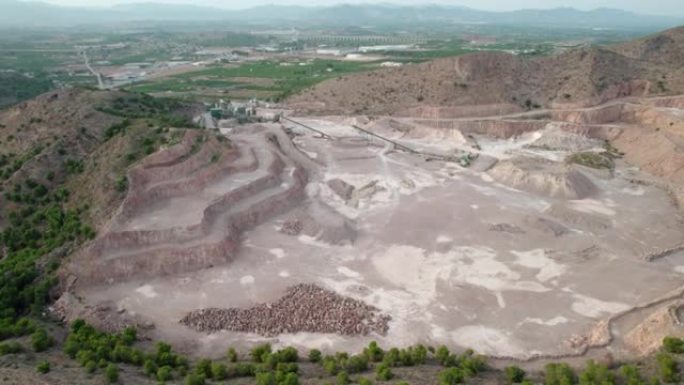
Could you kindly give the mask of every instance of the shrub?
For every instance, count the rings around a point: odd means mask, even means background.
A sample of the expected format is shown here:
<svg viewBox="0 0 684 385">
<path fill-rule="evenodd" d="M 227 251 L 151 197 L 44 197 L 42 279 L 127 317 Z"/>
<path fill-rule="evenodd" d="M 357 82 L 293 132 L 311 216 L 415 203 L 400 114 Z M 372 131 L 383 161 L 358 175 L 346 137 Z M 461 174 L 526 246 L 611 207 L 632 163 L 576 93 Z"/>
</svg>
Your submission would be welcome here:
<svg viewBox="0 0 684 385">
<path fill-rule="evenodd" d="M 670 383 L 674 383 L 678 382 L 680 378 L 678 365 L 671 355 L 667 353 L 661 352 L 656 356 L 660 377 L 664 382 Z"/>
<path fill-rule="evenodd" d="M 107 380 L 108 383 L 115 383 L 118 381 L 119 375 L 119 369 L 117 365 L 112 363 L 108 364 L 105 370 L 105 376 Z"/>
<path fill-rule="evenodd" d="M 320 350 L 316 349 L 313 349 L 309 352 L 308 357 L 310 362 L 314 363 L 318 363 L 320 362 L 322 358 L 322 354 Z"/>
<path fill-rule="evenodd" d="M 566 364 L 550 363 L 545 366 L 545 374 L 544 385 L 571 385 L 576 383 L 576 377 L 573 370 Z"/>
<path fill-rule="evenodd" d="M 164 366 L 160 368 L 159 368 L 156 374 L 157 380 L 161 382 L 170 381 L 173 377 L 172 372 L 172 368 L 169 366 Z"/>
<path fill-rule="evenodd" d="M 463 383 L 465 377 L 461 369 L 453 367 L 452 368 L 448 368 L 441 371 L 438 376 L 438 381 L 439 385 L 453 385 Z"/>
<path fill-rule="evenodd" d="M 229 362 L 237 362 L 238 356 L 236 350 L 233 348 L 229 348 L 227 351 L 227 358 Z"/>
<path fill-rule="evenodd" d="M 615 377 L 614 373 L 609 370 L 605 365 L 597 364 L 592 360 L 589 360 L 585 369 L 580 376 L 579 383 L 582 385 L 610 385 L 615 384 Z"/>
<path fill-rule="evenodd" d="M 323 360 L 323 367 L 326 373 L 330 375 L 336 375 L 339 369 L 337 361 L 334 357 L 328 356 L 326 356 Z"/>
<path fill-rule="evenodd" d="M 644 385 L 644 382 L 638 368 L 632 365 L 625 365 L 620 368 L 621 375 L 625 377 L 625 385 Z"/>
<path fill-rule="evenodd" d="M 85 369 L 87 373 L 94 373 L 97 369 L 97 364 L 95 361 L 91 360 L 85 364 Z"/>
<path fill-rule="evenodd" d="M 446 366 L 448 360 L 450 356 L 450 352 L 448 348 L 446 346 L 442 345 L 436 350 L 435 356 L 437 360 L 441 365 Z"/>
<path fill-rule="evenodd" d="M 15 354 L 20 353 L 24 350 L 23 349 L 22 345 L 15 341 L 15 342 L 4 343 L 0 343 L 0 356 L 10 354 Z"/>
<path fill-rule="evenodd" d="M 394 376 L 389 366 L 383 363 L 379 365 L 378 366 L 376 370 L 376 379 L 380 381 L 387 381 L 393 378 Z"/>
<path fill-rule="evenodd" d="M 297 362 L 299 357 L 298 356 L 298 352 L 296 348 L 292 347 L 288 347 L 278 351 L 275 354 L 277 363 L 278 362 Z"/>
<path fill-rule="evenodd" d="M 219 363 L 215 363 L 211 364 L 211 378 L 214 380 L 218 381 L 225 380 L 227 377 L 227 368 L 225 364 Z"/>
<path fill-rule="evenodd" d="M 31 341 L 33 349 L 37 352 L 41 352 L 46 350 L 52 346 L 54 342 L 53 339 L 49 336 L 45 330 L 41 328 L 35 331 L 31 336 Z"/>
<path fill-rule="evenodd" d="M 336 379 L 336 381 L 337 385 L 348 385 L 351 381 L 347 372 L 345 371 L 341 371 L 337 374 Z"/>
<path fill-rule="evenodd" d="M 204 358 L 198 361 L 195 367 L 195 372 L 196 374 L 201 375 L 205 378 L 207 378 L 211 379 L 212 377 L 212 361 L 209 359 Z"/>
<path fill-rule="evenodd" d="M 274 374 L 271 372 L 262 372 L 256 374 L 256 385 L 277 385 L 276 379 Z"/>
<path fill-rule="evenodd" d="M 253 348 L 250 354 L 253 361 L 257 363 L 262 363 L 265 355 L 271 353 L 271 345 L 269 344 L 263 344 L 257 346 Z"/>
<path fill-rule="evenodd" d="M 364 377 L 360 377 L 358 380 L 358 384 L 361 385 L 373 385 L 373 381 L 368 378 Z"/>
<path fill-rule="evenodd" d="M 43 361 L 39 362 L 36 368 L 39 373 L 44 374 L 49 372 L 51 368 L 50 365 L 51 364 L 47 361 Z"/>
<path fill-rule="evenodd" d="M 191 373 L 186 376 L 184 381 L 184 385 L 205 385 L 205 377 L 202 375 L 195 373 Z"/>
<path fill-rule="evenodd" d="M 143 367 L 143 372 L 148 376 L 152 376 L 157 374 L 158 370 L 158 368 L 156 364 L 152 359 L 147 359 L 149 360 L 145 360 Z"/>
<path fill-rule="evenodd" d="M 367 356 L 363 355 L 355 355 L 346 360 L 345 365 L 345 369 L 350 373 L 359 373 L 368 370 L 369 366 L 369 360 Z"/>
<path fill-rule="evenodd" d="M 278 384 L 281 385 L 298 385 L 300 384 L 298 376 L 294 373 L 287 373 L 284 379 Z"/>
<path fill-rule="evenodd" d="M 376 341 L 371 341 L 368 346 L 368 347 L 364 349 L 364 354 L 368 357 L 371 362 L 378 362 L 382 361 L 384 356 L 384 352 L 378 345 Z"/>
<path fill-rule="evenodd" d="M 665 337 L 663 340 L 663 347 L 666 352 L 676 354 L 680 354 L 684 353 L 684 340 L 674 337 Z"/>
<path fill-rule="evenodd" d="M 523 381 L 526 372 L 517 366 L 507 366 L 504 371 L 506 378 L 509 383 L 519 383 Z"/>
</svg>

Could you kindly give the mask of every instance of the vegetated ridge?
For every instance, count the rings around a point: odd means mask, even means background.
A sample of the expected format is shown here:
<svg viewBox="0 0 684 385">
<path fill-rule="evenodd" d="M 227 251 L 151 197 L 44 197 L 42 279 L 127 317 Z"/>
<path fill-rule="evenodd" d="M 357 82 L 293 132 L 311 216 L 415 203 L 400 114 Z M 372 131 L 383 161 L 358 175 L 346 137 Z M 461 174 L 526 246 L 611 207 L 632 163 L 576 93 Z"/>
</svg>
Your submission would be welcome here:
<svg viewBox="0 0 684 385">
<path fill-rule="evenodd" d="M 426 107 L 475 107 L 480 115 L 489 115 L 518 112 L 540 108 L 571 108 L 592 106 L 623 97 L 681 94 L 684 89 L 684 69 L 681 65 L 684 52 L 684 26 L 645 38 L 613 46 L 595 46 L 572 49 L 552 56 L 532 57 L 495 52 L 482 52 L 390 69 L 346 76 L 324 82 L 289 99 L 291 105 L 308 113 L 331 114 L 369 114 L 406 115 Z"/>
</svg>

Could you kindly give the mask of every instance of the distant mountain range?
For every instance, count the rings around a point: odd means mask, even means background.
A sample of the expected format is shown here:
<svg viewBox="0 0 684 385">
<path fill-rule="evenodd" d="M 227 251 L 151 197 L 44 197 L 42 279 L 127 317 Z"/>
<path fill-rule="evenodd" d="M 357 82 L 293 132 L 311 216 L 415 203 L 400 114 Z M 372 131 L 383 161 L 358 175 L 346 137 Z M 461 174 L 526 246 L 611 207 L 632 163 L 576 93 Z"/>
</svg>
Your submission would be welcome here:
<svg viewBox="0 0 684 385">
<path fill-rule="evenodd" d="M 11 0 L 0 0 L 0 26 L 16 27 L 21 26 L 69 26 L 142 21 L 219 21 L 224 20 L 242 24 L 283 22 L 294 23 L 318 24 L 332 26 L 358 26 L 421 23 L 444 23 L 457 24 L 461 23 L 513 25 L 564 28 L 599 28 L 641 30 L 658 30 L 684 24 L 684 18 L 678 17 L 643 15 L 616 9 L 601 8 L 589 11 L 582 11 L 571 8 L 560 8 L 541 10 L 522 10 L 506 12 L 494 12 L 477 10 L 465 7 L 429 5 L 423 6 L 371 5 L 367 4 L 353 5 L 345 4 L 321 7 L 285 6 L 262 6 L 240 10 L 231 10 L 183 4 L 139 3 L 113 6 L 108 8 L 65 7 L 39 2 Z"/>
</svg>

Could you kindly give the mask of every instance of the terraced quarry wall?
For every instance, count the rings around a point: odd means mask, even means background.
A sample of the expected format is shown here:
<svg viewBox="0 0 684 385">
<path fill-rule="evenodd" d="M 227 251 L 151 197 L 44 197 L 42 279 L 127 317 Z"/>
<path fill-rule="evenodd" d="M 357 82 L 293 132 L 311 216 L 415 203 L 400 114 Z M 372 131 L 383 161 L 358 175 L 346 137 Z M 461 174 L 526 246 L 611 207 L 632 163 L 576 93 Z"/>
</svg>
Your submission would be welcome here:
<svg viewBox="0 0 684 385">
<path fill-rule="evenodd" d="M 278 145 L 280 140 L 288 140 L 283 132 L 259 126 L 250 128 L 260 134 L 233 137 L 235 144 L 198 131 L 188 131 L 181 143 L 146 159 L 129 172 L 129 192 L 117 215 L 113 218 L 108 230 L 76 256 L 67 270 L 78 277 L 78 285 L 109 284 L 135 278 L 152 277 L 192 271 L 226 263 L 232 260 L 239 247 L 241 233 L 299 203 L 304 197 L 304 189 L 308 176 L 304 168 L 292 160 L 292 156 L 286 153 L 291 147 Z"/>
</svg>

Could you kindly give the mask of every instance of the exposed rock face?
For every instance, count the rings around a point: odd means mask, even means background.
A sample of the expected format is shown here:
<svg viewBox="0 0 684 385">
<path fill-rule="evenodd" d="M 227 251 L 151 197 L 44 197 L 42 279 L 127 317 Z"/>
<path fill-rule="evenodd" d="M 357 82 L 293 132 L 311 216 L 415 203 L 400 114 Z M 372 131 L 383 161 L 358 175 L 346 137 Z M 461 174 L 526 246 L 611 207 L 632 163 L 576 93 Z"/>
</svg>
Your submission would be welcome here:
<svg viewBox="0 0 684 385">
<path fill-rule="evenodd" d="M 248 309 L 221 309 L 213 308 L 196 310 L 186 315 L 180 322 L 189 327 L 201 332 L 216 332 L 222 330 L 257 333 L 266 337 L 286 333 L 308 332 L 313 333 L 334 333 L 344 335 L 367 335 L 371 333 L 386 334 L 390 317 L 379 313 L 378 309 L 354 299 L 343 297 L 335 293 L 310 284 L 301 284 L 289 288 L 284 296 L 275 302 L 268 304 L 260 304 Z"/>
<path fill-rule="evenodd" d="M 222 264 L 231 261 L 240 246 L 240 233 L 291 208 L 305 198 L 304 188 L 307 182 L 307 172 L 302 164 L 298 162 L 301 158 L 284 132 L 278 129 L 255 126 L 248 136 L 234 136 L 236 142 L 232 144 L 217 137 L 207 138 L 199 131 L 189 131 L 180 144 L 150 156 L 129 172 L 129 191 L 118 213 L 111 222 L 109 230 L 77 254 L 63 273 L 78 276 L 77 285 L 94 285 L 117 282 L 135 278 L 150 277 L 187 272 Z"/>
</svg>

